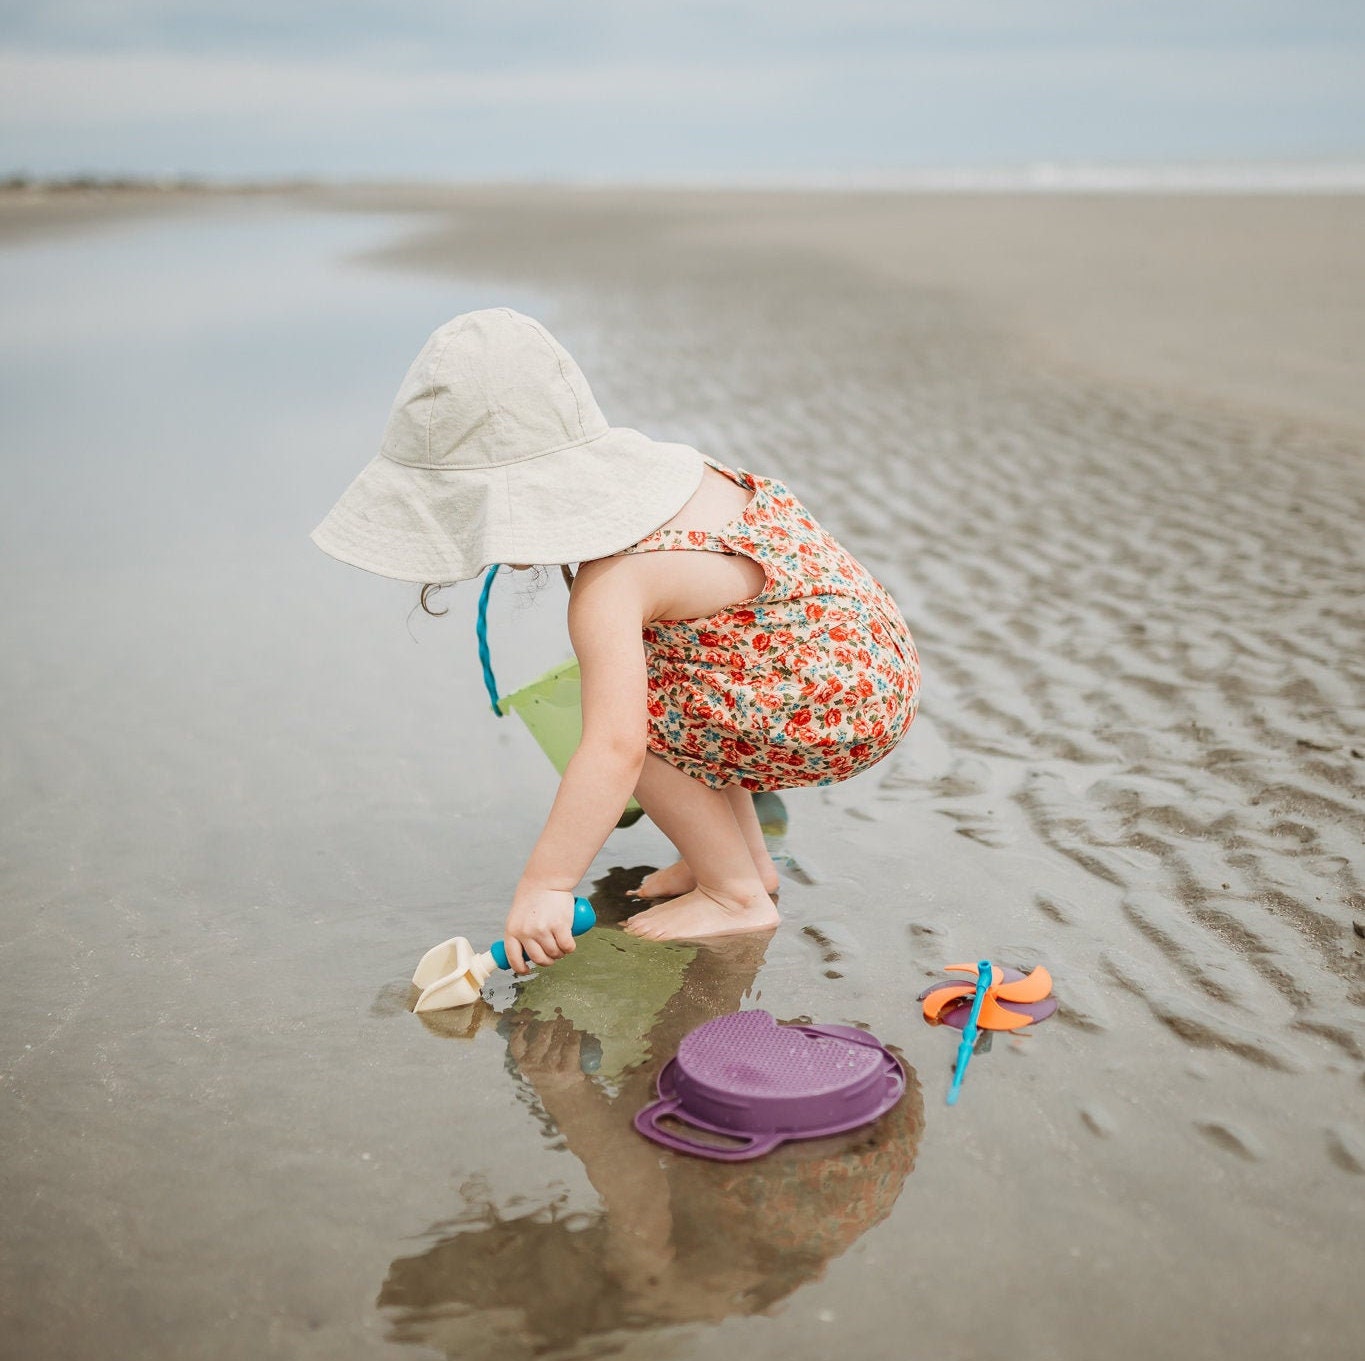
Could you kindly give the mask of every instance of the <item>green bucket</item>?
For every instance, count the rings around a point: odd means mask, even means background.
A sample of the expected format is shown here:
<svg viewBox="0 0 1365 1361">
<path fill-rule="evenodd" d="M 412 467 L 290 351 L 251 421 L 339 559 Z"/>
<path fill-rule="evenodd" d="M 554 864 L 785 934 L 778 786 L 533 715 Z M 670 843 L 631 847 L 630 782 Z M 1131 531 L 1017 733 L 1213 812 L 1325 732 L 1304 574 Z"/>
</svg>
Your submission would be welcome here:
<svg viewBox="0 0 1365 1361">
<path fill-rule="evenodd" d="M 580 668 L 576 659 L 570 659 L 513 693 L 498 700 L 499 713 L 516 712 L 561 776 L 580 742 L 582 733 Z M 616 826 L 627 827 L 639 820 L 644 811 L 632 797 Z"/>
<path fill-rule="evenodd" d="M 484 682 L 493 711 L 499 716 L 515 711 L 562 776 L 582 737 L 580 669 L 576 659 L 570 659 L 508 696 L 499 698 L 491 661 L 487 636 L 487 611 L 492 585 L 499 568 L 493 565 L 486 574 L 478 605 L 477 640 Z M 617 823 L 617 827 L 628 827 L 643 817 L 643 810 L 632 797 Z"/>
</svg>

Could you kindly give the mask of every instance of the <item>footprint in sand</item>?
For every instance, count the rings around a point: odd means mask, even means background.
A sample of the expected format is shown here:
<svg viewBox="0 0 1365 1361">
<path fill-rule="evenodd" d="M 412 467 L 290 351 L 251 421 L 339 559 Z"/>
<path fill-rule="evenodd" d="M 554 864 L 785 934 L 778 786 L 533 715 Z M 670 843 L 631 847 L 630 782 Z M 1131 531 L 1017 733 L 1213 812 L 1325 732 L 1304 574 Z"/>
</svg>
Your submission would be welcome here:
<svg viewBox="0 0 1365 1361">
<path fill-rule="evenodd" d="M 814 942 L 820 951 L 822 962 L 827 966 L 824 972 L 825 978 L 836 979 L 842 978 L 843 974 L 840 970 L 830 967 L 842 961 L 846 955 L 853 953 L 856 949 L 856 944 L 840 928 L 830 925 L 823 927 L 811 924 L 802 928 L 802 935 Z"/>
</svg>

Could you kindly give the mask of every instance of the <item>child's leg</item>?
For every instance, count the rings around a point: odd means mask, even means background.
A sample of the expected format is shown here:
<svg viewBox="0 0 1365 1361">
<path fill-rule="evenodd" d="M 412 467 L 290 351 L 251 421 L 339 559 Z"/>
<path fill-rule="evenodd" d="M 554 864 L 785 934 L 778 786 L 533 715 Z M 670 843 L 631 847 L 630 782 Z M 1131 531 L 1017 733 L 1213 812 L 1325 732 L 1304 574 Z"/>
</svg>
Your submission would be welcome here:
<svg viewBox="0 0 1365 1361">
<path fill-rule="evenodd" d="M 775 896 L 779 887 L 778 871 L 768 852 L 751 794 L 740 786 L 733 786 L 720 792 L 726 797 L 742 833 L 757 872 L 766 892 Z M 636 889 L 628 891 L 627 896 L 646 898 L 670 898 L 692 890 L 697 886 L 696 876 L 684 858 L 672 865 L 648 874 Z"/>
<path fill-rule="evenodd" d="M 673 843 L 696 878 L 696 889 L 630 917 L 624 928 L 631 933 L 656 939 L 692 938 L 770 928 L 780 919 L 765 889 L 729 797 L 694 780 L 651 752 L 646 758 L 635 795 L 647 814 Z"/>
<path fill-rule="evenodd" d="M 753 861 L 766 890 L 771 894 L 777 893 L 779 885 L 778 870 L 769 853 L 754 803 L 753 795 L 741 786 L 733 786 L 723 791 L 730 804 Z"/>
</svg>

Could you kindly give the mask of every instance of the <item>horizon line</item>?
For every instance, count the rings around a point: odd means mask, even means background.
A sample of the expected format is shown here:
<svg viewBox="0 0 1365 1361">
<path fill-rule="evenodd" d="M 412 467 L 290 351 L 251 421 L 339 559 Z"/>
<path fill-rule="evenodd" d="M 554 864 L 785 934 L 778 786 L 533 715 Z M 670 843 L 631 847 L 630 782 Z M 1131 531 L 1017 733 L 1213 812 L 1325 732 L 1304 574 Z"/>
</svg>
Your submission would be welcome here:
<svg viewBox="0 0 1365 1361">
<path fill-rule="evenodd" d="M 418 175 L 398 177 L 306 172 L 259 176 L 223 175 L 184 170 L 155 173 L 84 170 L 44 174 L 21 169 L 0 172 L 0 185 L 7 189 L 188 188 L 262 190 L 308 187 L 396 186 L 685 190 L 789 190 L 1006 189 L 1053 191 L 1106 189 L 1120 191 L 1175 189 L 1206 192 L 1248 190 L 1365 192 L 1365 157 L 1211 158 L 1184 161 L 1060 159 L 840 171 L 754 171 L 693 175 L 561 175 L 550 173 L 513 175 L 501 178 Z"/>
</svg>

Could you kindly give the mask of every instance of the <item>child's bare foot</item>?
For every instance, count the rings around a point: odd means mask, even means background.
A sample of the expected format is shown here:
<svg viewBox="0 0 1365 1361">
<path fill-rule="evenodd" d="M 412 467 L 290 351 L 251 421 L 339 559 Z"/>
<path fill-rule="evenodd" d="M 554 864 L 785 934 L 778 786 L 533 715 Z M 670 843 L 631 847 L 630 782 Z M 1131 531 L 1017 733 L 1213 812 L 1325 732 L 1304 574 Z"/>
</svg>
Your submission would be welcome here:
<svg viewBox="0 0 1365 1361">
<path fill-rule="evenodd" d="M 672 898 L 689 892 L 697 887 L 696 878 L 684 860 L 652 872 L 645 877 L 636 889 L 626 891 L 626 896 L 645 899 L 658 898 Z M 775 898 L 778 894 L 780 882 L 776 865 L 770 859 L 766 865 L 756 867 L 765 892 Z"/>
<path fill-rule="evenodd" d="M 756 885 L 753 890 L 737 895 L 714 893 L 698 888 L 631 916 L 623 925 L 626 931 L 639 937 L 658 940 L 689 939 L 772 929 L 780 920 L 776 907 L 767 894 Z"/>
<path fill-rule="evenodd" d="M 696 888 L 696 879 L 684 860 L 680 860 L 674 864 L 652 872 L 643 879 L 637 888 L 627 891 L 626 896 L 644 898 L 671 898 L 679 896 Z"/>
</svg>

